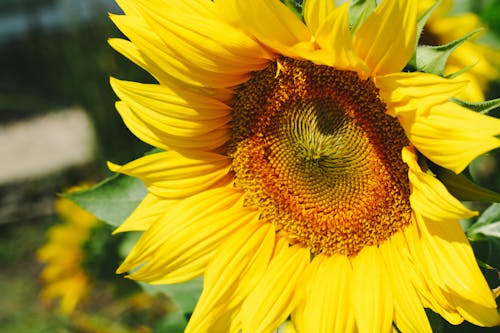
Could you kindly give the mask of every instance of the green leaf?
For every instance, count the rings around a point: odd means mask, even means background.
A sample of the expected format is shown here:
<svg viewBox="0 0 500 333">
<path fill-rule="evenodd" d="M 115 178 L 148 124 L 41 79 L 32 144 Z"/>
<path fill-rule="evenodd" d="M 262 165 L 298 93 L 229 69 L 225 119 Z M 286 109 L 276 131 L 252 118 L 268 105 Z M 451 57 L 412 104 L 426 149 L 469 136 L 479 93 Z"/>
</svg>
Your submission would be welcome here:
<svg viewBox="0 0 500 333">
<path fill-rule="evenodd" d="M 407 65 L 407 69 L 410 71 L 417 71 L 417 61 L 416 59 L 418 46 L 422 38 L 422 33 L 424 32 L 424 28 L 427 21 L 437 7 L 441 5 L 442 1 L 443 0 L 439 0 L 426 10 L 417 20 L 417 37 L 418 37 L 416 41 L 415 50 L 412 57 Z"/>
<path fill-rule="evenodd" d="M 468 228 L 466 232 L 469 239 L 472 243 L 476 255 L 481 255 L 477 258 L 483 262 L 483 267 L 487 267 L 490 271 L 493 267 L 496 270 L 500 268 L 500 256 L 497 255 L 500 253 L 500 204 L 496 203 L 486 209 L 478 218 L 475 223 Z M 493 281 L 496 286 L 500 281 L 497 274 L 493 274 L 496 276 Z"/>
<path fill-rule="evenodd" d="M 153 333 L 183 333 L 187 324 L 186 315 L 181 311 L 180 310 L 170 313 L 154 327 Z"/>
<path fill-rule="evenodd" d="M 487 240 L 489 251 L 487 262 L 490 266 L 497 270 L 500 268 L 500 256 L 498 255 L 500 252 L 500 239 L 496 238 L 492 238 L 490 236 Z M 497 271 L 496 278 L 496 286 L 498 286 L 500 281 L 500 278 L 497 278 L 500 276 Z"/>
<path fill-rule="evenodd" d="M 482 225 L 490 223 L 497 221 L 500 221 L 500 203 L 495 203 L 491 205 L 486 209 L 484 211 L 478 218 L 475 224 L 478 225 Z"/>
<path fill-rule="evenodd" d="M 119 234 L 123 237 L 118 250 L 118 254 L 119 254 L 121 258 L 125 258 L 132 250 L 133 248 L 136 244 L 143 233 L 142 231 L 130 231 Z M 114 235 L 115 237 L 119 235 Z"/>
<path fill-rule="evenodd" d="M 475 234 L 481 234 L 488 237 L 500 238 L 500 221 L 494 223 L 483 225 L 473 229 Z"/>
<path fill-rule="evenodd" d="M 443 77 L 446 64 L 451 53 L 459 46 L 475 34 L 482 29 L 478 29 L 471 32 L 460 38 L 445 45 L 433 46 L 422 45 L 417 47 L 414 59 L 415 64 L 414 64 L 417 70 L 438 75 Z"/>
<path fill-rule="evenodd" d="M 204 278 L 200 277 L 183 283 L 175 284 L 170 284 L 154 285 L 142 282 L 140 284 L 144 291 L 154 294 L 158 293 L 162 293 L 169 296 L 179 307 L 183 313 L 190 313 L 193 311 L 196 304 L 202 291 L 203 287 L 203 279 Z"/>
<path fill-rule="evenodd" d="M 486 261 L 489 265 L 489 266 L 495 268 L 493 269 L 498 270 L 500 267 L 500 256 L 498 255 L 500 252 L 500 239 L 495 237 L 486 237 L 486 239 L 488 246 L 488 257 Z M 495 281 L 495 285 L 498 286 L 500 281 L 498 272 L 497 272 Z"/>
<path fill-rule="evenodd" d="M 469 238 L 474 241 L 481 240 L 488 238 L 495 238 L 500 239 L 500 204 L 496 203 L 493 204 L 484 211 L 474 224 L 471 225 L 467 230 L 467 234 Z"/>
<path fill-rule="evenodd" d="M 451 101 L 473 111 L 483 114 L 487 114 L 491 111 L 495 109 L 500 107 L 500 98 L 482 102 L 470 102 L 461 100 L 456 98 L 452 98 Z"/>
<path fill-rule="evenodd" d="M 119 226 L 132 212 L 142 200 L 148 191 L 141 180 L 128 176 L 119 174 L 115 174 L 101 182 L 93 188 L 83 191 L 62 194 L 62 196 L 74 202 L 81 207 L 91 213 L 99 219 L 114 226 Z"/>
<path fill-rule="evenodd" d="M 476 66 L 477 62 L 470 65 L 466 66 L 455 72 L 450 74 L 445 75 L 444 77 L 448 79 L 453 79 L 470 70 L 475 66 Z"/>
<path fill-rule="evenodd" d="M 436 8 L 440 6 L 442 2 L 442 0 L 438 0 L 419 17 L 417 21 L 417 36 L 421 35 L 425 25 L 427 21 Z"/>
<path fill-rule="evenodd" d="M 435 173 L 437 177 L 446 187 L 450 193 L 458 199 L 464 201 L 477 201 L 496 202 L 500 202 L 500 194 L 480 186 L 474 183 L 462 173 L 461 174 L 457 174 L 447 169 L 441 167 L 434 164 L 431 166 L 431 170 Z"/>
<path fill-rule="evenodd" d="M 353 34 L 355 33 L 366 19 L 373 11 L 377 5 L 375 0 L 352 0 L 349 7 L 349 17 L 350 29 Z"/>
</svg>

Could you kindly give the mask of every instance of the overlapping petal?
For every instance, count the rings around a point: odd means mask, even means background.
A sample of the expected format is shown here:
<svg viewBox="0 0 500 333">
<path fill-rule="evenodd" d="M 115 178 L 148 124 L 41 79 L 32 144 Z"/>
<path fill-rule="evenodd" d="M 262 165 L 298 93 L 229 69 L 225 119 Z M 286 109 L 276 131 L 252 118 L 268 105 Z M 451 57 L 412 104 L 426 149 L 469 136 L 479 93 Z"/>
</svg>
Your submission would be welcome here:
<svg viewBox="0 0 500 333">
<path fill-rule="evenodd" d="M 299 287 L 302 291 L 303 295 L 301 300 L 296 310 L 292 315 L 292 317 L 298 332 L 315 332 L 319 333 L 340 332 L 353 332 L 356 326 L 354 314 L 352 307 L 350 293 L 352 273 L 351 265 L 349 260 L 346 256 L 340 255 L 336 255 L 329 257 L 322 255 L 318 255 L 313 260 L 307 269 L 303 281 Z"/>
<path fill-rule="evenodd" d="M 383 257 L 391 285 L 394 304 L 394 323 L 401 332 L 432 333 L 431 327 L 424 310 L 423 305 L 418 294 L 418 287 L 413 284 L 411 277 L 413 276 L 412 271 L 414 268 L 407 247 L 406 241 L 401 234 L 397 234 L 392 237 L 390 241 L 386 242 L 380 247 L 380 251 Z"/>
<path fill-rule="evenodd" d="M 118 272 L 127 272 L 142 264 L 139 270 L 132 273 L 131 277 L 147 281 L 161 283 L 175 283 L 185 281 L 202 274 L 217 248 L 228 236 L 245 225 L 257 219 L 258 213 L 255 209 L 242 207 L 242 195 L 241 191 L 229 188 L 218 188 L 195 195 L 183 200 L 169 208 L 165 215 L 150 226 L 144 233 L 118 270 Z M 170 241 L 164 242 L 165 237 Z"/>
<path fill-rule="evenodd" d="M 322 48 L 303 56 L 316 63 L 327 65 L 346 70 L 353 70 L 365 77 L 369 75 L 369 68 L 357 54 L 354 48 L 351 33 L 349 29 L 348 10 L 348 2 L 334 10 L 324 19 L 316 30 L 315 36 L 317 44 Z"/>
<path fill-rule="evenodd" d="M 280 325 L 288 316 L 297 304 L 296 289 L 298 283 L 309 262 L 310 258 L 309 250 L 300 246 L 284 247 L 273 259 L 263 276 L 244 301 L 241 308 L 242 331 L 259 333 L 271 331 Z"/>
<path fill-rule="evenodd" d="M 357 325 L 359 332 L 386 332 L 390 331 L 392 325 L 394 310 L 393 298 L 391 284 L 384 261 L 379 249 L 373 246 L 368 246 L 361 250 L 361 252 L 351 260 L 352 266 L 352 277 L 350 285 L 351 303 L 354 310 Z"/>
<path fill-rule="evenodd" d="M 141 202 L 127 218 L 114 232 L 114 234 L 122 232 L 133 231 L 143 231 L 148 229 L 154 222 L 160 218 L 169 207 L 177 202 L 177 200 L 168 200 L 157 196 L 151 193 L 148 193 Z"/>
<path fill-rule="evenodd" d="M 116 108 L 128 129 L 141 140 L 155 147 L 167 150 L 173 149 L 184 150 L 186 149 L 191 150 L 212 151 L 221 147 L 229 138 L 229 133 L 227 128 L 220 128 L 207 133 L 203 137 L 197 136 L 180 138 L 178 135 L 173 135 L 161 130 L 157 124 L 151 124 L 146 122 L 142 119 L 123 101 L 116 102 Z"/>
<path fill-rule="evenodd" d="M 475 216 L 478 212 L 471 211 L 465 207 L 462 203 L 452 196 L 441 182 L 429 173 L 423 172 L 418 164 L 415 152 L 408 148 L 404 148 L 402 154 L 403 161 L 409 166 L 409 177 L 411 193 L 410 198 L 410 202 L 413 210 L 426 217 L 435 220 L 445 220 L 460 219 Z"/>
<path fill-rule="evenodd" d="M 242 27 L 254 36 L 261 42 L 279 54 L 294 56 L 301 51 L 307 51 L 315 49 L 313 37 L 309 29 L 283 4 L 277 0 L 257 0 L 249 2 L 244 2 L 236 0 L 228 0 L 224 1 L 226 7 L 233 10 L 241 20 Z M 268 33 L 272 31 L 272 34 Z"/>
<path fill-rule="evenodd" d="M 500 146 L 500 140 L 494 136 L 500 134 L 500 119 L 485 116 L 459 106 L 451 102 L 437 105 L 426 111 L 407 111 L 398 113 L 398 118 L 412 144 L 429 159 L 435 163 L 440 165 L 457 173 L 461 172 L 472 160 L 481 154 Z"/>
<path fill-rule="evenodd" d="M 335 9 L 335 1 L 326 0 L 307 0 L 304 4 L 304 19 L 307 26 L 315 36 L 319 28 Z"/>
<path fill-rule="evenodd" d="M 159 82 L 171 80 L 171 77 L 168 75 L 166 73 L 139 51 L 138 47 L 133 43 L 127 40 L 119 38 L 109 38 L 108 42 L 115 50 L 149 73 Z"/>
<path fill-rule="evenodd" d="M 229 173 L 231 162 L 227 156 L 208 152 L 194 151 L 177 152 L 179 151 L 170 151 L 147 155 L 131 162 L 123 166 L 119 166 L 109 163 L 109 166 L 113 171 L 122 173 L 142 179 L 151 193 L 166 199 L 177 199 L 184 198 L 227 183 L 233 178 Z"/>
<path fill-rule="evenodd" d="M 451 323 L 456 325 L 461 323 L 464 319 L 483 325 L 498 325 L 499 319 L 493 295 L 480 271 L 471 248 L 457 220 L 435 221 L 416 214 L 416 225 L 408 228 L 405 232 L 411 255 L 415 263 L 414 267 L 418 269 L 418 292 L 422 297 L 424 305 L 438 313 Z M 480 314 L 476 311 L 479 307 L 485 312 Z M 466 312 L 470 314 L 474 313 L 476 316 L 465 314 Z"/>
<path fill-rule="evenodd" d="M 442 104 L 463 90 L 467 83 L 467 81 L 446 79 L 429 73 L 411 72 L 413 73 L 396 73 L 390 74 L 376 78 L 376 84 L 380 91 L 380 95 L 388 105 L 388 113 L 395 116 L 404 111 L 410 112 L 416 110 L 425 111 L 435 105 Z"/>
<path fill-rule="evenodd" d="M 393 1 L 383 1 L 376 7 L 374 11 L 365 21 L 361 26 L 354 37 L 354 46 L 359 56 L 367 63 L 371 70 L 372 76 L 384 75 L 401 71 L 411 58 L 416 44 L 417 0 L 395 0 Z"/>
<path fill-rule="evenodd" d="M 417 216 L 417 223 L 422 236 L 422 241 L 419 243 L 427 254 L 419 258 L 427 262 L 422 266 L 431 269 L 428 279 L 435 279 L 435 283 L 452 294 L 459 295 L 464 298 L 487 307 L 496 308 L 492 293 L 480 271 L 470 245 L 459 223 L 455 220 L 441 221 L 443 220 L 435 221 Z"/>
<path fill-rule="evenodd" d="M 169 230 L 159 234 L 168 237 L 168 241 L 158 247 L 156 253 L 147 258 L 143 266 L 130 274 L 130 278 L 157 284 L 168 284 L 184 282 L 201 275 L 204 271 L 219 245 L 230 235 L 247 224 L 258 219 L 258 214 L 254 209 L 249 208 L 229 209 L 222 212 L 214 213 L 205 218 L 194 221 L 181 221 L 185 223 L 174 226 Z M 170 224 L 162 219 L 148 229 L 148 233 L 161 232 L 159 224 Z M 137 246 L 141 246 L 140 251 L 146 248 L 152 248 L 154 244 L 148 242 L 146 237 L 143 244 L 139 241 Z"/>
<path fill-rule="evenodd" d="M 440 315 L 451 324 L 457 325 L 463 322 L 463 318 L 458 312 L 447 291 L 443 289 L 438 285 L 429 280 L 427 276 L 428 272 L 421 264 L 416 256 L 420 256 L 421 254 L 422 248 L 419 243 L 421 239 L 420 231 L 415 223 L 406 228 L 404 232 L 405 237 L 411 257 L 417 258 L 416 260 L 413 260 L 414 274 L 411 278 L 414 285 L 415 285 L 424 307 L 429 308 Z"/>
<path fill-rule="evenodd" d="M 142 84 L 111 79 L 111 84 L 116 93 L 126 104 L 120 107 L 120 112 L 125 122 L 143 131 L 153 132 L 153 138 L 149 142 L 162 148 L 181 146 L 189 148 L 189 141 L 195 141 L 204 135 L 210 136 L 212 135 L 219 136 L 219 145 L 223 143 L 230 118 L 230 110 L 228 106 L 215 99 L 205 98 L 197 94 L 183 91 L 174 92 L 161 85 L 153 84 Z M 165 141 L 155 140 L 155 135 L 163 138 L 168 137 L 172 139 Z M 203 143 L 197 148 L 203 149 Z M 205 148 L 215 148 L 211 145 Z M 167 146 L 168 142 L 173 144 Z"/>
<path fill-rule="evenodd" d="M 186 10 L 169 3 L 167 10 L 160 11 L 153 10 L 150 1 L 138 1 L 138 7 L 142 15 L 158 36 L 168 45 L 175 45 L 172 51 L 184 62 L 193 68 L 199 67 L 200 69 L 215 73 L 220 72 L 227 74 L 235 73 L 244 75 L 247 79 L 250 72 L 260 69 L 268 63 L 272 55 L 254 39 L 243 31 L 232 26 L 213 15 L 200 15 L 192 10 Z M 207 2 L 212 11 L 215 15 L 215 8 L 211 2 Z M 222 34 L 225 38 L 216 38 Z"/>
<path fill-rule="evenodd" d="M 160 68 L 165 76 L 175 78 L 180 84 L 191 85 L 197 87 L 202 87 L 221 88 L 233 86 L 242 83 L 248 79 L 248 74 L 237 73 L 233 72 L 220 72 L 205 68 L 199 67 L 197 68 L 190 64 L 189 61 L 179 56 L 179 54 L 171 44 L 166 44 L 145 22 L 134 17 L 119 15 L 111 15 L 111 19 L 130 40 L 136 45 L 143 55 L 147 53 L 147 59 L 151 62 L 155 64 L 156 68 Z"/>
<path fill-rule="evenodd" d="M 271 223 L 255 223 L 244 226 L 221 245 L 213 259 L 210 263 L 204 276 L 204 288 L 185 332 L 194 332 L 200 327 L 205 327 L 208 331 L 221 332 L 228 330 L 234 312 L 239 311 L 239 306 L 254 287 L 266 270 L 272 255 L 275 243 L 275 229 Z M 233 253 L 229 257 L 228 253 Z"/>
<path fill-rule="evenodd" d="M 110 82 L 112 87 L 120 99 L 131 105 L 135 105 L 139 104 L 153 112 L 168 116 L 172 122 L 181 120 L 194 122 L 191 126 L 201 126 L 194 123 L 201 122 L 210 120 L 214 121 L 219 120 L 221 126 L 225 124 L 230 114 L 230 108 L 219 100 L 203 94 L 179 89 L 175 90 L 165 85 L 151 84 L 145 84 L 111 78 Z"/>
</svg>

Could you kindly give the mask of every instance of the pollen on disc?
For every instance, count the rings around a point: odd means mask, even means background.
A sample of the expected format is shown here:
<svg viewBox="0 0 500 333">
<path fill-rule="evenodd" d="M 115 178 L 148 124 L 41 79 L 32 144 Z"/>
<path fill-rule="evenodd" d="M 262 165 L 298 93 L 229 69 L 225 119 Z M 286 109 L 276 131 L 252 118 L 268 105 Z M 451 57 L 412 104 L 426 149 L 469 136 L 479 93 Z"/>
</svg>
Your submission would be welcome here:
<svg viewBox="0 0 500 333">
<path fill-rule="evenodd" d="M 410 223 L 410 214 L 408 168 L 401 158 L 401 149 L 410 143 L 397 120 L 386 114 L 386 106 L 379 97 L 378 90 L 370 79 L 361 80 L 355 72 L 340 70 L 303 61 L 282 57 L 275 63 L 254 74 L 251 79 L 237 88 L 232 100 L 233 116 L 231 124 L 231 138 L 227 146 L 227 154 L 232 157 L 236 185 L 246 192 L 246 205 L 259 207 L 262 218 L 273 222 L 281 234 L 285 235 L 290 242 L 310 248 L 312 253 L 356 255 L 363 247 L 379 244 Z"/>
</svg>

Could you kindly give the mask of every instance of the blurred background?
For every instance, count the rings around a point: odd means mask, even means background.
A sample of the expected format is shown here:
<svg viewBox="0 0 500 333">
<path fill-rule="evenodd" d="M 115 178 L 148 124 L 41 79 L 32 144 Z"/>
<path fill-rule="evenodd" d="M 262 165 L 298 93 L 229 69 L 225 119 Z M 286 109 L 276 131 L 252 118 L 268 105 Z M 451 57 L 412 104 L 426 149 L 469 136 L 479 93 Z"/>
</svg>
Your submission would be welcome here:
<svg viewBox="0 0 500 333">
<path fill-rule="evenodd" d="M 168 302 L 139 294 L 140 289 L 133 283 L 113 274 L 119 260 L 117 256 L 120 237 L 111 237 L 111 228 L 97 221 L 81 226 L 71 220 L 80 219 L 83 213 L 69 203 L 55 203 L 58 194 L 75 185 L 96 183 L 110 174 L 105 165 L 106 160 L 123 164 L 150 149 L 127 131 L 114 107 L 115 97 L 109 85 L 109 75 L 146 82 L 150 77 L 113 50 L 107 44 L 107 38 L 122 36 L 108 18 L 108 12 L 121 13 L 112 0 L 0 0 L 0 266 L 0 332 L 10 333 L 37 332 L 148 332 L 150 327 L 164 312 Z M 65 292 L 78 301 L 76 305 L 63 305 Z M 84 284 L 75 277 L 82 272 L 88 276 Z M 43 297 L 40 292 L 49 285 L 53 287 Z M 41 277 L 42 270 L 51 265 L 50 269 Z M 52 244 L 44 250 L 37 250 L 45 244 Z M 61 260 L 54 260 L 58 248 Z"/>
<path fill-rule="evenodd" d="M 152 81 L 148 75 L 109 47 L 106 39 L 122 35 L 108 20 L 108 12 L 121 13 L 112 0 L 0 0 L 0 266 L 0 332 L 10 333 L 69 332 L 154 332 L 153 324 L 169 311 L 169 300 L 159 296 L 143 295 L 139 286 L 113 274 L 120 260 L 124 241 L 119 237 L 110 235 L 111 228 L 87 216 L 75 222 L 75 216 L 86 215 L 69 203 L 57 198 L 57 194 L 81 184 L 95 184 L 111 174 L 105 167 L 105 161 L 124 163 L 141 155 L 150 148 L 129 133 L 114 108 L 116 98 L 109 85 L 109 76 L 141 82 Z M 480 42 L 498 48 L 500 35 L 500 0 L 457 1 L 450 15 L 471 10 L 490 28 Z M 500 192 L 499 150 L 479 158 L 472 165 L 470 176 L 483 186 Z M 500 98 L 500 83 L 499 79 L 488 82 L 486 97 Z M 77 293 L 75 305 L 64 301 L 64 294 Z M 469 326 L 463 326 L 462 332 L 476 331 Z"/>
</svg>

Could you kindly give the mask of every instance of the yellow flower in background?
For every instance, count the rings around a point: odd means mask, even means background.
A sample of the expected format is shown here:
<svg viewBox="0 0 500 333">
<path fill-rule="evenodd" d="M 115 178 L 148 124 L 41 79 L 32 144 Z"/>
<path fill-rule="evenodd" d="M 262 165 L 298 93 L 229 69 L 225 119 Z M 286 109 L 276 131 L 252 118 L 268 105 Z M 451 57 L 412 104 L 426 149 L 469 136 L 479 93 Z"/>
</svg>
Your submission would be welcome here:
<svg viewBox="0 0 500 333">
<path fill-rule="evenodd" d="M 483 34 L 479 32 L 461 45 L 457 49 L 450 57 L 444 74 L 449 75 L 455 73 L 468 66 L 472 66 L 469 70 L 460 75 L 460 78 L 470 81 L 466 87 L 457 97 L 470 101 L 476 102 L 484 100 L 484 92 L 487 88 L 488 82 L 492 81 L 497 79 L 499 74 L 498 67 L 500 64 L 500 50 L 491 47 L 476 40 Z M 442 5 L 435 10 L 426 23 L 420 41 L 421 44 L 428 45 L 439 45 L 446 44 L 464 36 L 474 30 L 485 28 L 479 17 L 475 14 L 470 12 L 453 15 L 448 14 L 454 1 L 450 0 L 445 0 Z M 436 2 L 433 0 L 425 0 L 419 2 L 419 12 L 423 13 Z"/>
<path fill-rule="evenodd" d="M 110 163 L 111 170 L 141 178 L 150 190 L 141 204 L 116 232 L 138 230 L 145 231 L 117 272 L 131 272 L 130 278 L 158 284 L 180 283 L 204 275 L 204 289 L 188 325 L 186 332 L 270 332 L 290 317 L 297 332 L 389 332 L 395 324 L 402 332 L 431 332 L 424 308 L 430 308 L 454 325 L 466 320 L 485 327 L 500 324 L 494 297 L 483 276 L 457 220 L 477 214 L 464 207 L 429 170 L 423 157 L 458 174 L 478 155 L 500 146 L 500 121 L 463 108 L 448 101 L 466 86 L 465 80 L 450 80 L 426 73 L 401 73 L 416 48 L 417 0 L 383 1 L 355 32 L 349 30 L 348 3 L 335 8 L 333 1 L 311 0 L 304 2 L 304 23 L 277 0 L 238 1 L 234 0 L 119 1 L 126 15 L 111 15 L 113 21 L 130 40 L 110 39 L 111 46 L 153 75 L 158 84 L 145 84 L 111 79 L 111 83 L 120 100 L 116 107 L 130 131 L 147 143 L 166 151 L 141 157 L 121 167 Z"/>
<path fill-rule="evenodd" d="M 62 222 L 61 224 L 51 227 L 48 232 L 48 242 L 37 251 L 37 257 L 39 261 L 46 264 L 40 275 L 44 285 L 41 294 L 42 298 L 47 301 L 52 301 L 56 299 L 60 299 L 59 306 L 61 313 L 68 315 L 72 313 L 79 302 L 86 297 L 90 289 L 90 282 L 82 267 L 84 252 L 82 247 L 89 237 L 92 229 L 97 225 L 98 221 L 94 216 L 79 207 L 68 199 L 58 198 L 55 203 L 55 209 Z M 74 187 L 69 191 L 76 191 L 84 189 L 84 187 Z"/>
</svg>

